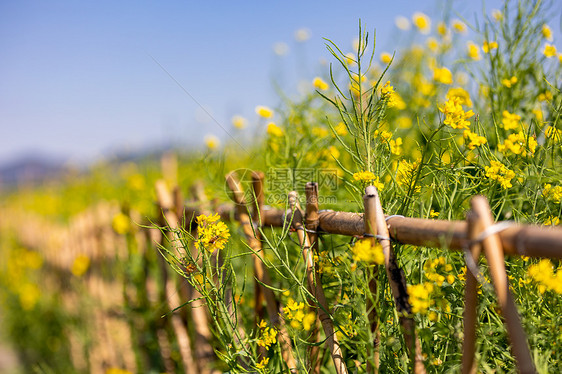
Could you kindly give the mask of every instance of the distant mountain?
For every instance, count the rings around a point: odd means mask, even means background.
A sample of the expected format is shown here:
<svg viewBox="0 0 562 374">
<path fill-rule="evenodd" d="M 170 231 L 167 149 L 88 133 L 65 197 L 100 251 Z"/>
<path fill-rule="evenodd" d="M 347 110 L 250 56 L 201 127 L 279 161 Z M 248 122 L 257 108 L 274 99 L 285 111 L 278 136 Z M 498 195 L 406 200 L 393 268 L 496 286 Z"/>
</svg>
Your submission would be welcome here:
<svg viewBox="0 0 562 374">
<path fill-rule="evenodd" d="M 0 166 L 0 185 L 6 187 L 12 187 L 24 184 L 35 184 L 43 181 L 47 179 L 55 177 L 65 170 L 64 161 L 45 156 L 28 154 L 15 159 Z"/>
</svg>

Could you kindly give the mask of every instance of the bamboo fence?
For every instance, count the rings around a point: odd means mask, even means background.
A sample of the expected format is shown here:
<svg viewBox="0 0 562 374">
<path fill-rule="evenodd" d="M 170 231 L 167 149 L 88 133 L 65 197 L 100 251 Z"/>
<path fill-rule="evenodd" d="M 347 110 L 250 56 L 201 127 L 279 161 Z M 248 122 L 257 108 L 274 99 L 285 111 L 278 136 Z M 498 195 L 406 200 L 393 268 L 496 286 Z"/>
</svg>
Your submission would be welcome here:
<svg viewBox="0 0 562 374">
<path fill-rule="evenodd" d="M 306 184 L 306 208 L 299 207 L 297 192 L 288 192 L 289 209 L 273 209 L 264 205 L 263 173 L 253 174 L 252 202 L 245 201 L 243 191 L 234 173 L 229 173 L 225 179 L 233 195 L 234 204 L 213 205 L 203 193 L 201 185 L 194 185 L 191 201 L 184 202 L 172 171 L 167 182 L 160 181 L 156 183 L 157 206 L 154 221 L 174 229 L 181 225 L 196 234 L 195 216 L 218 212 L 223 220 L 238 222 L 249 245 L 256 254 L 264 251 L 258 227 L 290 227 L 296 231 L 305 263 L 309 303 L 317 315 L 318 332 L 311 335 L 312 348 L 308 352 L 306 372 L 320 373 L 320 329 L 324 331 L 326 349 L 338 374 L 347 373 L 316 264 L 313 255 L 318 249 L 318 234 L 354 236 L 380 242 L 385 254 L 385 268 L 414 372 L 424 373 L 425 369 L 408 299 L 406 280 L 393 252 L 393 243 L 397 243 L 465 252 L 468 269 L 466 279 L 462 373 L 476 373 L 476 291 L 478 280 L 472 266 L 483 252 L 488 261 L 491 277 L 519 371 L 525 373 L 536 372 L 527 341 L 509 286 L 504 263 L 505 255 L 562 259 L 562 229 L 511 223 L 495 223 L 486 200 L 479 196 L 473 197 L 466 221 L 444 221 L 384 215 L 377 190 L 371 186 L 366 189 L 363 213 L 319 210 L 317 184 Z M 164 231 L 136 226 L 125 237 L 113 231 L 111 220 L 122 209 L 115 203 L 103 203 L 76 217 L 66 228 L 22 213 L 10 212 L 14 229 L 27 247 L 41 251 L 57 280 L 45 280 L 62 290 L 64 308 L 79 314 L 85 311 L 79 307 L 83 291 L 89 298 L 90 339 L 70 332 L 72 362 L 76 368 L 98 374 L 115 367 L 135 372 L 146 372 L 156 367 L 167 372 L 216 373 L 213 337 L 209 329 L 207 311 L 202 303 L 179 309 L 183 303 L 200 297 L 162 260 L 156 244 L 178 243 L 173 237 L 166 239 L 164 235 L 173 235 L 174 230 Z M 267 285 L 272 284 L 267 268 L 255 254 L 253 264 L 256 280 L 256 320 L 266 315 L 279 332 L 278 336 L 287 370 L 296 373 L 297 367 L 281 313 L 278 297 Z M 144 279 L 135 282 L 119 274 L 114 266 L 131 260 L 127 245 L 133 245 L 144 272 Z M 368 363 L 368 371 L 376 371 L 378 366 L 379 322 L 375 313 L 376 306 L 368 303 L 374 349 Z M 81 254 L 92 260 L 89 271 L 78 281 L 71 273 L 72 263 Z M 124 210 L 134 223 L 143 221 L 136 213 Z M 151 352 L 147 342 L 155 342 L 158 347 L 158 357 Z M 142 315 L 134 310 L 152 310 L 151 316 Z M 175 170 L 173 164 L 164 169 Z M 369 289 L 376 292 L 374 282 Z"/>
</svg>

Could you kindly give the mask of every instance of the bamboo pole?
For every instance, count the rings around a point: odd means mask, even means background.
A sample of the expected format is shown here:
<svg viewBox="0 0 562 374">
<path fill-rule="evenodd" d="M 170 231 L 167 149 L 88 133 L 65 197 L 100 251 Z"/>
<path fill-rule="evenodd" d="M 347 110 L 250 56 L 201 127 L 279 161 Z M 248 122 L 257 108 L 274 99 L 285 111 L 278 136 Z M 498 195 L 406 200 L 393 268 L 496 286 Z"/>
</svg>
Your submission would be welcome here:
<svg viewBox="0 0 562 374">
<path fill-rule="evenodd" d="M 311 182 L 307 182 L 305 186 L 306 201 L 305 226 L 309 240 L 311 244 L 313 253 L 319 255 L 319 247 L 317 230 L 319 222 L 318 217 L 319 206 L 318 205 L 318 183 Z M 311 374 L 320 374 L 321 366 L 321 361 L 319 360 L 320 346 L 316 344 L 320 339 L 320 333 L 321 323 L 318 314 L 317 308 L 315 308 L 316 317 L 315 324 L 308 340 L 311 344 L 308 348 L 308 357 L 309 361 L 307 369 Z M 319 273 L 317 268 L 315 268 L 315 275 L 318 280 L 319 277 Z M 314 305 L 310 301 L 309 305 Z"/>
<path fill-rule="evenodd" d="M 416 335 L 415 328 L 415 324 L 412 313 L 407 290 L 407 286 L 404 272 L 398 265 L 396 256 L 393 250 L 386 221 L 376 186 L 368 186 L 364 197 L 366 212 L 369 211 L 369 226 L 373 226 L 372 217 L 374 214 L 376 229 L 378 235 L 378 239 L 383 249 L 385 260 L 385 267 L 398 314 L 400 323 L 403 329 L 404 333 L 405 342 L 409 355 L 413 360 L 414 373 L 426 373 L 423 361 L 420 342 Z"/>
<path fill-rule="evenodd" d="M 484 238 L 482 242 L 483 250 L 489 265 L 491 276 L 501 311 L 506 321 L 507 330 L 511 341 L 512 350 L 516 360 L 518 368 L 521 373 L 535 373 L 537 372 L 530 353 L 526 335 L 521 324 L 520 318 L 516 306 L 509 288 L 509 284 L 505 268 L 504 257 L 502 246 L 497 234 L 494 233 Z M 476 224 L 480 226 L 481 230 L 485 228 L 491 227 L 494 223 L 488 202 L 483 196 L 476 196 L 471 199 L 471 206 L 476 218 Z"/>
<path fill-rule="evenodd" d="M 464 250 L 469 243 L 467 235 L 467 225 L 465 221 L 452 221 L 390 216 L 387 221 L 390 237 L 397 242 L 410 245 L 457 250 Z M 562 228 L 523 224 L 515 224 L 498 234 L 505 254 L 510 255 L 562 259 Z M 365 232 L 363 214 L 359 213 L 332 211 L 319 211 L 319 231 L 332 234 L 352 236 L 362 236 Z M 286 211 L 278 209 L 263 209 L 262 214 L 264 220 L 263 227 L 283 227 L 287 215 Z M 232 206 L 223 205 L 216 208 L 223 220 L 230 220 L 234 212 Z M 186 207 L 188 219 L 199 210 L 193 207 Z"/>
<path fill-rule="evenodd" d="M 259 282 L 258 287 L 263 292 L 266 303 L 267 312 L 271 323 L 279 329 L 278 334 L 278 339 L 280 343 L 283 359 L 291 372 L 297 372 L 295 359 L 294 359 L 290 343 L 290 339 L 284 325 L 284 321 L 279 316 L 279 309 L 276 297 L 271 289 L 262 285 L 271 285 L 271 280 L 269 274 L 260 258 L 255 254 L 262 251 L 261 241 L 259 239 L 259 232 L 253 228 L 253 224 L 248 214 L 248 207 L 241 187 L 235 173 L 232 172 L 226 175 L 226 181 L 229 188 L 232 191 L 234 200 L 237 205 L 236 211 L 238 220 L 242 228 L 247 242 L 253 252 L 252 256 L 253 260 L 255 276 Z"/>
<path fill-rule="evenodd" d="M 305 262 L 308 290 L 315 297 L 318 304 L 318 315 L 323 327 L 326 337 L 326 344 L 331 354 L 335 369 L 337 374 L 347 374 L 348 372 L 344 361 L 342 355 L 341 349 L 335 333 L 329 310 L 320 279 L 315 277 L 315 269 L 311 244 L 303 223 L 304 220 L 303 213 L 298 203 L 298 196 L 297 192 L 293 191 L 289 193 L 289 204 L 291 209 L 292 223 L 292 227 L 296 230 L 302 250 L 302 254 Z"/>
<path fill-rule="evenodd" d="M 465 285 L 465 304 L 463 320 L 464 327 L 462 365 L 462 374 L 475 374 L 477 370 L 477 365 L 475 361 L 476 345 L 477 309 L 477 280 L 475 276 L 469 268 L 471 264 L 467 264 L 466 278 Z M 471 240 L 475 239 L 478 235 L 478 228 L 475 221 L 474 213 L 471 211 L 467 213 L 467 237 Z M 468 250 L 467 256 L 471 256 L 473 263 L 477 264 L 481 250 L 481 243 L 474 243 Z"/>
<path fill-rule="evenodd" d="M 176 337 L 185 372 L 190 373 L 199 372 L 198 366 L 194 359 L 190 340 L 187 329 L 178 313 L 175 312 L 171 314 L 170 321 Z M 162 211 L 162 216 L 169 226 L 173 228 L 178 226 L 178 222 L 177 217 L 173 211 L 173 199 L 166 185 L 166 181 L 158 180 L 155 185 L 157 195 L 158 203 Z M 162 280 L 164 284 L 164 296 L 168 306 L 172 310 L 178 307 L 181 303 L 174 280 L 169 276 L 166 261 L 159 255 L 159 262 L 162 273 Z M 174 251 L 179 252 L 179 248 L 176 237 L 172 234 L 169 239 Z M 162 245 L 165 245 L 164 238 L 166 237 L 162 235 Z"/>
<path fill-rule="evenodd" d="M 378 266 L 374 266 L 370 275 L 369 283 L 368 283 L 370 295 L 366 301 L 366 310 L 368 314 L 368 319 L 370 326 L 371 337 L 373 340 L 373 353 L 372 360 L 367 360 L 367 373 L 378 373 L 380 362 L 380 354 L 379 350 L 380 340 L 380 334 L 379 317 L 377 311 L 377 307 L 375 304 L 376 298 L 378 294 Z M 377 234 L 375 201 L 370 195 L 366 193 L 363 198 L 365 214 L 364 215 L 364 232 L 371 236 L 370 241 L 372 249 L 375 245 L 375 235 Z"/>
</svg>

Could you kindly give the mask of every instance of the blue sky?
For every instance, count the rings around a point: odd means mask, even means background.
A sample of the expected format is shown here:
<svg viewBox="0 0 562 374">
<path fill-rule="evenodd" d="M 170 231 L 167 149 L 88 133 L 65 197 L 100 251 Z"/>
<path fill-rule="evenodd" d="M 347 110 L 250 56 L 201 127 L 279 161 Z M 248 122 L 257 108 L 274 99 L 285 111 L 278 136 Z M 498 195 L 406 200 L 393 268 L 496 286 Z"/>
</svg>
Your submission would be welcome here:
<svg viewBox="0 0 562 374">
<path fill-rule="evenodd" d="M 237 113 L 255 121 L 254 107 L 259 104 L 275 107 L 279 100 L 272 86 L 272 79 L 282 81 L 281 87 L 289 92 L 296 92 L 297 81 L 327 73 L 319 60 L 330 59 L 322 38 L 330 38 L 345 49 L 351 50 L 351 41 L 356 37 L 359 17 L 369 30 L 377 29 L 377 47 L 391 51 L 398 33 L 393 21 L 400 15 L 410 18 L 415 11 L 422 11 L 434 17 L 440 17 L 445 1 L 285 1 L 23 1 L 0 2 L 0 163 L 30 151 L 51 154 L 77 161 L 84 161 L 110 155 L 116 150 L 135 149 L 170 141 L 190 147 L 201 143 L 204 136 L 210 132 L 225 140 L 225 132 L 199 108 L 198 102 L 225 128 L 231 129 L 230 118 Z M 480 2 L 453 1 L 453 8 L 470 21 L 483 8 Z M 297 43 L 294 38 L 295 30 L 309 28 L 312 37 L 304 43 Z M 290 51 L 283 57 L 276 56 L 272 47 L 278 42 L 286 42 Z M 197 102 L 190 98 L 158 65 L 153 58 L 166 69 Z M 487 1 L 486 9 L 500 8 L 501 1 Z"/>
</svg>

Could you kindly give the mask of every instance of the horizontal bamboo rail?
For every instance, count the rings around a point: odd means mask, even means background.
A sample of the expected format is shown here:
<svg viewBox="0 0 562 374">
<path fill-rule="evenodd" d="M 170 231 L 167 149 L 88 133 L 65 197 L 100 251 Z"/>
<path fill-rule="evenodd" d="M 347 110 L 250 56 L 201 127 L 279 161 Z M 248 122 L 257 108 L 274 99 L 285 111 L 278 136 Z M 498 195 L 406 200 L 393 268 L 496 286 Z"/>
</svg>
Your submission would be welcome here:
<svg viewBox="0 0 562 374">
<path fill-rule="evenodd" d="M 466 250 L 470 242 L 467 235 L 467 221 L 451 221 L 415 218 L 411 218 L 399 216 L 386 216 L 390 237 L 396 242 L 418 246 L 441 248 L 455 250 Z M 562 259 L 562 228 L 546 227 L 515 223 L 498 233 L 505 254 L 535 257 Z M 358 213 L 323 210 L 318 213 L 319 222 L 318 232 L 351 236 L 363 236 L 365 232 L 365 226 L 362 213 Z M 264 227 L 282 227 L 290 222 L 291 212 L 283 210 L 264 207 L 261 213 Z M 230 205 L 221 205 L 216 210 L 223 220 L 231 220 L 236 214 L 234 207 Z M 185 215 L 188 222 L 193 220 L 199 213 L 198 207 L 186 206 Z"/>
</svg>

